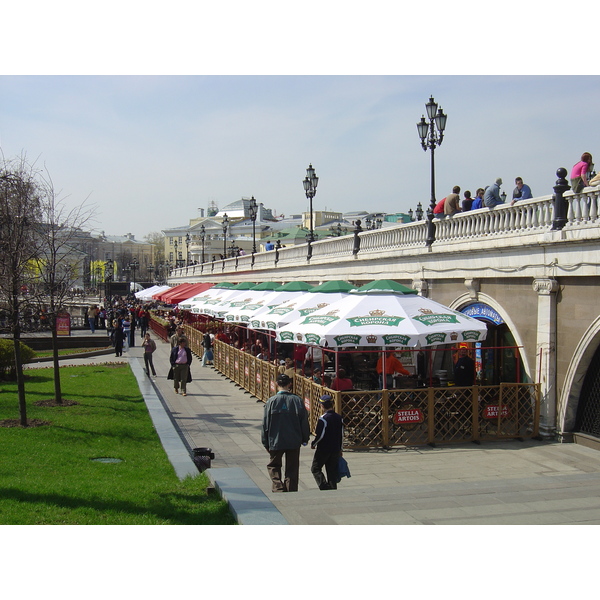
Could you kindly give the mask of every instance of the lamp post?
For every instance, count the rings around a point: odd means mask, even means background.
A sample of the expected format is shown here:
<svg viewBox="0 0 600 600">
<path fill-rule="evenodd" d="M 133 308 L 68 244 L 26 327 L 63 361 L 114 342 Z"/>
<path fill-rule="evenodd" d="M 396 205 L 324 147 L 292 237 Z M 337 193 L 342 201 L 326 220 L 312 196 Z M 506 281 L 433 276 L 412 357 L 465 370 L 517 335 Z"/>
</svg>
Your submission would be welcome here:
<svg viewBox="0 0 600 600">
<path fill-rule="evenodd" d="M 113 276 L 113 271 L 114 265 L 113 261 L 110 257 L 105 264 L 105 274 L 104 279 L 105 281 L 106 295 L 109 303 L 112 307 L 111 296 L 111 292 L 110 287 Z"/>
<path fill-rule="evenodd" d="M 434 158 L 435 148 L 441 145 L 446 124 L 447 117 L 431 96 L 429 101 L 426 105 L 426 109 L 429 121 L 429 124 L 423 115 L 417 126 L 419 136 L 421 140 L 421 144 L 424 151 L 431 150 L 431 198 L 429 210 L 427 210 L 428 226 L 426 245 L 431 246 L 435 240 L 434 208 L 436 204 L 435 193 L 435 167 Z"/>
<path fill-rule="evenodd" d="M 204 264 L 205 260 L 205 246 L 206 230 L 204 225 L 202 225 L 200 229 L 200 236 L 202 244 L 202 264 Z"/>
<path fill-rule="evenodd" d="M 189 247 L 191 239 L 189 232 L 187 232 L 185 237 L 186 249 L 186 266 L 190 266 L 189 251 Z"/>
<path fill-rule="evenodd" d="M 251 264 L 253 267 L 255 260 L 256 246 L 255 225 L 258 212 L 258 206 L 253 196 L 252 197 L 249 206 L 249 215 L 252 222 L 252 235 L 253 239 Z"/>
<path fill-rule="evenodd" d="M 134 291 L 135 291 L 136 270 L 138 269 L 139 265 L 139 264 L 138 260 L 134 258 L 130 264 L 129 263 L 129 267 L 133 273 L 132 279 Z"/>
<path fill-rule="evenodd" d="M 222 225 L 223 233 L 223 257 L 225 258 L 227 255 L 227 249 L 226 245 L 227 235 L 227 231 L 229 224 L 229 220 L 227 214 L 225 213 L 223 217 Z"/>
<path fill-rule="evenodd" d="M 423 211 L 421 203 L 419 202 L 417 205 L 416 212 L 415 210 L 416 221 L 418 221 L 422 220 L 423 216 Z"/>
<path fill-rule="evenodd" d="M 153 275 L 154 270 L 154 266 L 151 264 L 150 263 L 147 267 L 149 283 L 152 283 L 154 278 Z"/>
<path fill-rule="evenodd" d="M 178 254 L 178 242 L 175 238 L 174 242 L 175 252 L 175 257 L 174 255 L 175 261 L 175 267 L 176 269 L 179 265 Z"/>
<path fill-rule="evenodd" d="M 312 255 L 312 242 L 314 242 L 313 213 L 313 199 L 316 194 L 316 191 L 319 179 L 316 175 L 311 163 L 306 170 L 307 174 L 303 181 L 303 184 L 306 196 L 309 200 L 310 221 L 309 232 L 307 237 L 308 249 L 307 259 L 310 259 Z"/>
</svg>

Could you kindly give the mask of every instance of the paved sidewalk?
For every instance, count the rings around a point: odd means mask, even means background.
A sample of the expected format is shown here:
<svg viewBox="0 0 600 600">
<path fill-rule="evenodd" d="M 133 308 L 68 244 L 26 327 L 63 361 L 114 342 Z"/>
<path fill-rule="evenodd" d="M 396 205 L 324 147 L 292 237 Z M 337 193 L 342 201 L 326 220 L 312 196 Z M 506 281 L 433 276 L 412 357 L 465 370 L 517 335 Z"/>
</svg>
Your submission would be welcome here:
<svg viewBox="0 0 600 600">
<path fill-rule="evenodd" d="M 169 410 L 162 417 L 171 419 L 188 448 L 211 447 L 215 455 L 210 472 L 211 476 L 229 481 L 232 505 L 252 507 L 250 523 L 272 522 L 268 519 L 261 521 L 260 515 L 283 516 L 279 523 L 300 524 L 364 524 L 368 525 L 419 524 L 600 524 L 600 452 L 579 445 L 532 441 L 472 444 L 345 452 L 352 476 L 342 480 L 337 491 L 319 491 L 310 473 L 311 449 L 301 450 L 301 477 L 298 494 L 272 494 L 266 468 L 267 454 L 259 442 L 263 404 L 210 367 L 202 368 L 196 357 L 192 365 L 192 380 L 186 397 L 174 394 L 172 381 L 167 381 L 169 345 L 155 338 L 158 347 L 153 361 L 159 377 L 153 383 L 143 382 L 140 387 L 146 396 L 151 389 Z M 127 355 L 137 376 L 144 379 L 142 349 L 136 346 Z M 115 358 L 97 357 L 98 363 Z M 258 506 L 251 503 L 258 498 L 262 499 Z M 83 358 L 79 364 L 92 362 Z"/>
</svg>

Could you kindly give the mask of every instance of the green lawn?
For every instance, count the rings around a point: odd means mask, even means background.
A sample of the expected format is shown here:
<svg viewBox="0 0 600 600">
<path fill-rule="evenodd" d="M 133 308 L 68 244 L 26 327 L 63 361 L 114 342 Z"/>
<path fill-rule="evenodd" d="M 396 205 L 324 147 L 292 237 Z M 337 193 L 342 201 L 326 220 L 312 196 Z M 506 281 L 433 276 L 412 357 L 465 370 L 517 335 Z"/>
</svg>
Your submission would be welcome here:
<svg viewBox="0 0 600 600">
<path fill-rule="evenodd" d="M 224 501 L 217 495 L 206 495 L 209 478 L 202 474 L 179 481 L 161 445 L 134 377 L 127 364 L 61 368 L 64 398 L 78 404 L 64 407 L 36 406 L 35 402 L 51 399 L 53 395 L 52 369 L 27 370 L 26 386 L 28 419 L 46 421 L 51 424 L 26 428 L 16 427 L 0 427 L 0 524 L 233 524 L 233 519 Z M 0 382 L 0 420 L 18 419 L 18 405 L 15 382 Z M 114 458 L 123 461 L 118 463 L 96 462 L 94 458 Z"/>
</svg>

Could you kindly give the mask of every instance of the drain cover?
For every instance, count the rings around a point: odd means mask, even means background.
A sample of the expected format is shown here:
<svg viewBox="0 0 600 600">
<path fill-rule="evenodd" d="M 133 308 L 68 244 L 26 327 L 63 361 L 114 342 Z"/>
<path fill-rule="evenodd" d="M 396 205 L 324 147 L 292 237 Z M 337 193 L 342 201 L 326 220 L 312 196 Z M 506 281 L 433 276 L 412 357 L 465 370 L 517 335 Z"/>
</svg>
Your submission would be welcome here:
<svg viewBox="0 0 600 600">
<path fill-rule="evenodd" d="M 122 459 L 106 457 L 101 457 L 99 458 L 95 458 L 91 459 L 92 461 L 104 463 L 118 463 L 122 462 Z"/>
</svg>

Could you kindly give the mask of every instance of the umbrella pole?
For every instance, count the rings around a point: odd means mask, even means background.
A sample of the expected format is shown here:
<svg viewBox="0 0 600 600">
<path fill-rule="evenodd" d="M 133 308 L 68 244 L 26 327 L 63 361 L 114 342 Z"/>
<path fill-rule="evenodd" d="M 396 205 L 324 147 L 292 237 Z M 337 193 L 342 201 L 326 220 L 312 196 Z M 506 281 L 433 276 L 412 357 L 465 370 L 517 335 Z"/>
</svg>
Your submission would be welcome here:
<svg viewBox="0 0 600 600">
<path fill-rule="evenodd" d="M 386 362 L 386 355 L 385 346 L 382 351 L 382 388 L 383 390 L 387 389 L 387 383 Z"/>
</svg>

